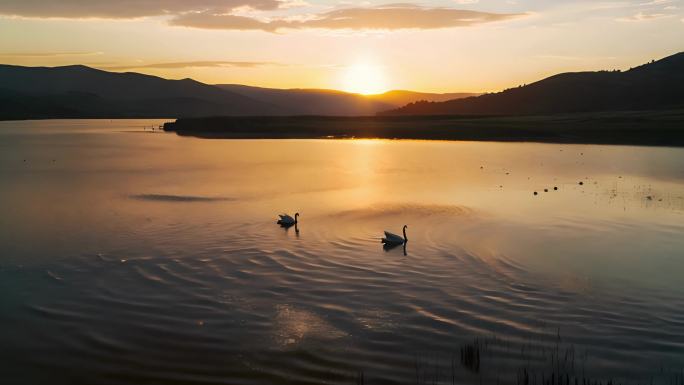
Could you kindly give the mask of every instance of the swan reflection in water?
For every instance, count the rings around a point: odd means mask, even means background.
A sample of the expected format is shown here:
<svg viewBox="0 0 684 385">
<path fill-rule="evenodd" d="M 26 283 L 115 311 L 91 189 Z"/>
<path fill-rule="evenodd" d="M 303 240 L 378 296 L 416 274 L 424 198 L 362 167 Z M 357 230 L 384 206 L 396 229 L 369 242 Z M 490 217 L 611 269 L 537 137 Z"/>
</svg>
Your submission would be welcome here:
<svg viewBox="0 0 684 385">
<path fill-rule="evenodd" d="M 402 246 L 404 256 L 407 256 L 407 244 L 405 243 L 400 244 L 396 243 L 397 244 L 392 244 L 384 243 L 383 245 L 383 249 L 385 252 L 389 252 L 399 247 L 400 246 Z"/>
</svg>

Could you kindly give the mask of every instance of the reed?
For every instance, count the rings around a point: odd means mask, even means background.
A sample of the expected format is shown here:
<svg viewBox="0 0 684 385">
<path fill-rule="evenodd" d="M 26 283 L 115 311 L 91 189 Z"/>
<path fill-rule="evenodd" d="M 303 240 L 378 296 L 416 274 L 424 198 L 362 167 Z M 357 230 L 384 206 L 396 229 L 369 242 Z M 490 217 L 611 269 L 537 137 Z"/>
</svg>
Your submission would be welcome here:
<svg viewBox="0 0 684 385">
<path fill-rule="evenodd" d="M 630 379 L 598 378 L 587 374 L 586 366 L 594 357 L 589 355 L 588 351 L 578 351 L 575 345 L 564 343 L 559 328 L 536 340 L 531 338 L 522 342 L 503 339 L 496 336 L 479 337 L 461 345 L 457 354 L 453 352 L 449 358 L 435 354 L 424 356 L 415 355 L 415 378 L 406 384 L 424 385 L 455 384 L 468 384 L 563 385 L 684 385 L 684 368 L 660 368 L 660 372 L 647 379 Z M 517 368 L 502 370 L 497 364 L 497 360 L 503 357 L 514 360 L 519 363 Z M 359 371 L 356 377 L 356 385 L 365 384 L 366 380 L 363 371 Z"/>
</svg>

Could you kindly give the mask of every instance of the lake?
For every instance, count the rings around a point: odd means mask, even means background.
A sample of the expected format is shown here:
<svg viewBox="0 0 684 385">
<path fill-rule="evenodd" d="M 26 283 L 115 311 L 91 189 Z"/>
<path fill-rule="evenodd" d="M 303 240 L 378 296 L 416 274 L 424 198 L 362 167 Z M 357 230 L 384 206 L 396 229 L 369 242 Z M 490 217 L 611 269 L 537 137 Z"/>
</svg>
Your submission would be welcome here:
<svg viewBox="0 0 684 385">
<path fill-rule="evenodd" d="M 684 148 L 429 141 L 353 140 L 217 140 L 182 137 L 148 129 L 161 120 L 57 120 L 51 121 L 0 122 L 0 368 L 4 384 L 424 384 L 537 383 L 560 378 L 627 383 L 682 384 L 684 378 Z M 407 224 L 407 246 L 387 249 L 379 242 L 384 230 L 400 233 Z M 274 222 L 280 213 L 301 213 L 297 227 L 282 228 Z"/>
</svg>

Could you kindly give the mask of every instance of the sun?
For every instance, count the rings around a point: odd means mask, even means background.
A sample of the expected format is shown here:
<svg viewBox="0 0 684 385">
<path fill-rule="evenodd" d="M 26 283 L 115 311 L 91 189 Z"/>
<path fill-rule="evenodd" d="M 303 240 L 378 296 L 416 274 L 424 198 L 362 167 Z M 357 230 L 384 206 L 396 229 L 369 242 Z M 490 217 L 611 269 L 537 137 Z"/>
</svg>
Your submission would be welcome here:
<svg viewBox="0 0 684 385">
<path fill-rule="evenodd" d="M 382 66 L 370 63 L 360 62 L 347 67 L 343 74 L 342 81 L 343 90 L 348 92 L 368 95 L 384 93 L 388 90 L 386 78 Z"/>
</svg>

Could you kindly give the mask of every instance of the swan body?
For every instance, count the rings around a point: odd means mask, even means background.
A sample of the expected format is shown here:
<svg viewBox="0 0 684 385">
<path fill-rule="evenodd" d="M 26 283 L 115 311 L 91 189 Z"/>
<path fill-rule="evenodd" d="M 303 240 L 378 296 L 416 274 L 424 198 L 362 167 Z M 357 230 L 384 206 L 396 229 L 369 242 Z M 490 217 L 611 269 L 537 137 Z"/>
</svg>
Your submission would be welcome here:
<svg viewBox="0 0 684 385">
<path fill-rule="evenodd" d="M 294 217 L 294 218 L 287 214 L 283 214 L 279 215 L 279 219 L 280 218 L 277 222 L 277 224 L 279 224 L 283 226 L 289 226 L 294 225 L 298 223 L 298 219 L 299 213 L 296 213 Z"/>
<path fill-rule="evenodd" d="M 403 237 L 399 235 L 386 231 L 384 232 L 385 236 L 385 237 L 381 239 L 381 242 L 385 244 L 394 245 L 403 244 L 407 242 L 408 240 L 406 236 L 406 231 L 407 225 L 404 225 L 403 229 Z"/>
</svg>

